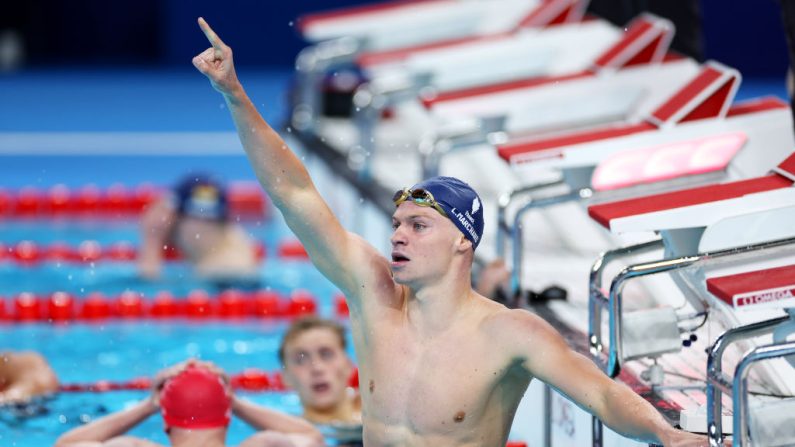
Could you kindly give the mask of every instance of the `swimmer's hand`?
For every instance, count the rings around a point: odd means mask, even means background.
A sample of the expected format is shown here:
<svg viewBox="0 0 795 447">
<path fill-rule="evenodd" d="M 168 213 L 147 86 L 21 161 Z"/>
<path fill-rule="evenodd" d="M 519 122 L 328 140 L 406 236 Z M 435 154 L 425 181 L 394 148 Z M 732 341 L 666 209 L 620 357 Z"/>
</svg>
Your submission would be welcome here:
<svg viewBox="0 0 795 447">
<path fill-rule="evenodd" d="M 163 369 L 157 373 L 152 381 L 152 399 L 155 405 L 159 405 L 159 398 L 160 392 L 168 380 L 176 376 L 190 366 L 198 366 L 206 369 L 219 376 L 223 382 L 228 394 L 232 395 L 231 381 L 225 371 L 216 365 L 208 361 L 204 361 L 193 358 L 184 361 Z"/>
<path fill-rule="evenodd" d="M 204 19 L 200 17 L 197 22 L 212 46 L 194 57 L 192 61 L 194 66 L 203 74 L 208 77 L 213 87 L 222 94 L 229 96 L 234 94 L 240 87 L 234 67 L 232 52 L 231 48 L 224 43 L 210 27 Z"/>
<path fill-rule="evenodd" d="M 672 429 L 668 438 L 664 440 L 663 445 L 666 447 L 709 447 L 709 441 L 707 437 L 703 435 L 699 435 L 682 430 Z M 733 443 L 729 440 L 724 440 L 722 444 L 726 447 L 731 447 Z"/>
</svg>

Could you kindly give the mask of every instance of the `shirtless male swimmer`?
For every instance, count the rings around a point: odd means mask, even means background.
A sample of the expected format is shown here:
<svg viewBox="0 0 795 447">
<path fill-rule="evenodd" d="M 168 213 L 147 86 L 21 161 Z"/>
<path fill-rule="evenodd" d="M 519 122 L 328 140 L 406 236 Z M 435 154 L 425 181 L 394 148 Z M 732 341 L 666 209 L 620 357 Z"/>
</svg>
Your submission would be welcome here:
<svg viewBox="0 0 795 447">
<path fill-rule="evenodd" d="M 315 266 L 347 296 L 350 312 L 352 337 L 359 364 L 364 442 L 367 446 L 481 446 L 504 447 L 517 406 L 532 378 L 537 378 L 554 387 L 616 431 L 639 440 L 673 446 L 708 446 L 706 438 L 672 428 L 652 406 L 625 386 L 610 380 L 587 358 L 572 351 L 558 333 L 543 320 L 524 310 L 511 310 L 474 292 L 469 274 L 484 223 L 477 194 L 463 182 L 445 176 L 429 179 L 395 196 L 391 259 L 387 259 L 360 237 L 345 230 L 318 193 L 304 166 L 260 115 L 236 76 L 231 50 L 200 17 L 199 25 L 212 46 L 193 58 L 193 64 L 224 97 L 242 143 L 258 179 L 291 228 L 305 246 Z"/>
</svg>

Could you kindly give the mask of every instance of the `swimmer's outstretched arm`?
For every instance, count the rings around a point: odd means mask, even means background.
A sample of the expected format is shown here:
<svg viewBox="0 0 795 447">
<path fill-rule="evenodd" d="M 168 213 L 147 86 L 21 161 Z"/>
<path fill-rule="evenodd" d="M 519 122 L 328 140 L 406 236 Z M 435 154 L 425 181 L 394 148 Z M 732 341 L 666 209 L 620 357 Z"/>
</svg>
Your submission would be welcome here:
<svg viewBox="0 0 795 447">
<path fill-rule="evenodd" d="M 572 350 L 558 332 L 550 325 L 539 317 L 523 311 L 513 310 L 504 315 L 504 321 L 500 322 L 501 339 L 513 358 L 521 359 L 524 367 L 532 376 L 541 380 L 567 396 L 580 407 L 596 416 L 612 429 L 628 437 L 642 441 L 662 444 L 666 447 L 687 447 L 708 446 L 708 438 L 676 429 L 670 425 L 654 407 L 628 387 L 609 378 L 588 358 Z"/>
<path fill-rule="evenodd" d="M 202 73 L 208 77 L 213 87 L 223 95 L 238 132 L 239 137 L 259 181 L 274 203 L 283 214 L 288 225 L 305 246 L 315 266 L 350 298 L 362 295 L 367 283 L 377 282 L 382 285 L 382 278 L 392 284 L 388 261 L 362 239 L 346 231 L 333 214 L 316 189 L 304 165 L 286 145 L 280 136 L 265 122 L 245 92 L 236 75 L 231 48 L 224 43 L 203 19 L 199 18 L 197 22 L 212 46 L 193 58 L 193 64 Z M 356 311 L 359 300 L 353 299 L 351 311 Z"/>
<path fill-rule="evenodd" d="M 73 429 L 62 435 L 55 443 L 55 447 L 162 447 L 161 445 L 137 438 L 122 435 L 159 410 L 151 397 L 150 397 L 127 409 L 109 415 Z"/>
</svg>

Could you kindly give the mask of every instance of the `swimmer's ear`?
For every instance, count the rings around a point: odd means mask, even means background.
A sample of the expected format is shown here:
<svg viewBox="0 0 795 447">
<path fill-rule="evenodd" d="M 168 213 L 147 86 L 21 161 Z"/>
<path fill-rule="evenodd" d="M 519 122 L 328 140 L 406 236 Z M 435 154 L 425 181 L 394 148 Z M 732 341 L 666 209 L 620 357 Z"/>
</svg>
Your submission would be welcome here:
<svg viewBox="0 0 795 447">
<path fill-rule="evenodd" d="M 466 252 L 472 249 L 472 242 L 462 234 L 461 233 L 458 243 L 456 247 L 456 250 L 460 252 Z"/>
</svg>

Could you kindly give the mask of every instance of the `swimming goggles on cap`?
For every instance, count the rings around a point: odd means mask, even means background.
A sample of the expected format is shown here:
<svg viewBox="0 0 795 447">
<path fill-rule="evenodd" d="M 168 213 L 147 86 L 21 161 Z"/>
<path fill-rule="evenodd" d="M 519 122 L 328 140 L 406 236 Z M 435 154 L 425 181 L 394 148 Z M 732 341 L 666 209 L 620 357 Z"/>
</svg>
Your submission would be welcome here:
<svg viewBox="0 0 795 447">
<path fill-rule="evenodd" d="M 396 207 L 407 200 L 410 200 L 417 205 L 427 207 L 431 207 L 438 211 L 443 216 L 447 217 L 447 214 L 435 199 L 431 193 L 423 189 L 416 189 L 412 190 L 408 188 L 401 189 L 403 190 L 398 190 L 393 197 L 393 201 Z"/>
</svg>

